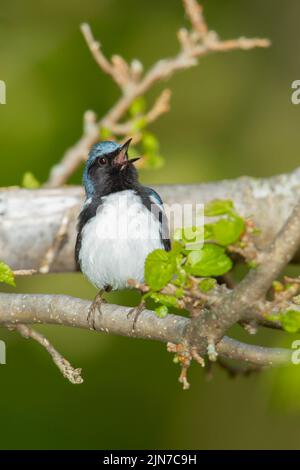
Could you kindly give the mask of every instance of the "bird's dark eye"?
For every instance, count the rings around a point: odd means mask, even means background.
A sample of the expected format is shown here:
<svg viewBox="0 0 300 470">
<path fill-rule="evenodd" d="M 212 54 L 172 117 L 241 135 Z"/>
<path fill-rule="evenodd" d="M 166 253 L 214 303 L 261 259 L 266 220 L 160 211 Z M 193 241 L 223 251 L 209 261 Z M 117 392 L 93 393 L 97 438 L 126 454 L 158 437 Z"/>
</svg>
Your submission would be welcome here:
<svg viewBox="0 0 300 470">
<path fill-rule="evenodd" d="M 103 157 L 102 157 L 98 159 L 98 162 L 99 166 L 103 166 L 106 165 L 107 161 L 107 159 Z"/>
</svg>

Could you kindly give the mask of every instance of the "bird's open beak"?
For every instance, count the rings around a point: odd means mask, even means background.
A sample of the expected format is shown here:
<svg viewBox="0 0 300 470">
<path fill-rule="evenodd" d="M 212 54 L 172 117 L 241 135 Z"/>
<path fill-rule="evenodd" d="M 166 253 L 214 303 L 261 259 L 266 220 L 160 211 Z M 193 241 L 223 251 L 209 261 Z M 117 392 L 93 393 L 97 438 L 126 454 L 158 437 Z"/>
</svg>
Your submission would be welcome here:
<svg viewBox="0 0 300 470">
<path fill-rule="evenodd" d="M 125 168 L 125 167 L 129 161 L 132 163 L 138 160 L 139 160 L 140 157 L 134 158 L 130 160 L 128 160 L 128 149 L 131 142 L 132 138 L 130 138 L 123 144 L 118 153 L 114 159 L 114 164 L 117 166 L 121 167 L 121 169 Z"/>
<path fill-rule="evenodd" d="M 123 144 L 118 153 L 114 159 L 114 164 L 117 166 L 123 167 L 127 163 L 128 159 L 128 155 L 127 153 L 130 143 L 132 139 L 130 138 Z"/>
<path fill-rule="evenodd" d="M 130 163 L 133 163 L 139 160 L 140 160 L 141 157 L 136 157 L 134 158 L 129 160 Z"/>
</svg>

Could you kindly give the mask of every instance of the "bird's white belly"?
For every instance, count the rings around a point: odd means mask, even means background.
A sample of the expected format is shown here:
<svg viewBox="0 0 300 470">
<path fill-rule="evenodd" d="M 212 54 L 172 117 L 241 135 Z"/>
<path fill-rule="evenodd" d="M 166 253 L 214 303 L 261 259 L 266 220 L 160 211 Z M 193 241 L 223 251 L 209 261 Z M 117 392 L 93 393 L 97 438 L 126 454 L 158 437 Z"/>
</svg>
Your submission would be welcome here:
<svg viewBox="0 0 300 470">
<path fill-rule="evenodd" d="M 143 204 L 139 196 L 131 190 L 117 192 L 103 198 L 103 203 L 99 208 L 95 217 L 88 221 L 82 232 L 82 241 L 79 256 L 82 271 L 89 280 L 99 289 L 110 286 L 114 289 L 121 289 L 128 286 L 127 281 L 133 279 L 142 283 L 144 279 L 144 265 L 147 255 L 154 250 L 163 247 L 160 235 L 160 223 Z"/>
</svg>

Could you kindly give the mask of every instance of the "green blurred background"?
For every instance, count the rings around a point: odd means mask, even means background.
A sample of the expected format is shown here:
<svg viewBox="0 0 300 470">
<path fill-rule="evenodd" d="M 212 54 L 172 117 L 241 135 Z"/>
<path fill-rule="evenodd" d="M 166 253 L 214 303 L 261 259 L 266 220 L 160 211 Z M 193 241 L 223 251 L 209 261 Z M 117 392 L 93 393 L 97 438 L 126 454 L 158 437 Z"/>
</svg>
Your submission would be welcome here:
<svg viewBox="0 0 300 470">
<path fill-rule="evenodd" d="M 0 448 L 29 449 L 200 448 L 300 448 L 300 372 L 283 369 L 231 381 L 223 371 L 215 370 L 213 380 L 208 381 L 199 367 L 193 366 L 191 372 L 192 390 L 183 393 L 177 381 L 179 371 L 162 344 L 103 335 L 60 327 L 42 327 L 54 344 L 78 367 L 83 367 L 85 381 L 83 385 L 72 386 L 62 378 L 44 350 L 14 333 L 1 330 L 0 337 L 7 342 L 7 365 L 0 366 L 1 398 Z M 45 180 L 50 168 L 81 133 L 83 111 L 93 108 L 101 117 L 118 97 L 118 89 L 95 65 L 78 30 L 80 22 L 89 21 L 107 54 L 119 53 L 127 59 L 140 58 L 147 67 L 160 57 L 172 55 L 177 52 L 176 31 L 184 22 L 181 0 L 150 1 L 126 0 L 63 0 L 41 1 L 2 0 L 0 15 L 0 78 L 7 84 L 7 104 L 0 107 L 0 131 L 1 153 L 0 186 L 19 185 L 25 171 L 32 171 L 40 181 Z M 269 37 L 274 45 L 268 50 L 241 51 L 214 55 L 201 59 L 199 66 L 179 73 L 167 83 L 173 89 L 172 110 L 151 127 L 159 138 L 166 163 L 162 170 L 142 172 L 142 180 L 147 183 L 197 182 L 236 177 L 241 175 L 266 176 L 291 170 L 298 165 L 298 148 L 300 108 L 291 104 L 291 82 L 300 78 L 299 1 L 260 0 L 212 0 L 203 2 L 208 23 L 225 39 L 242 35 Z M 61 293 L 92 298 L 96 292 L 79 274 L 42 277 L 18 280 L 17 292 Z M 237 329 L 232 333 L 247 340 L 271 345 L 290 344 L 293 338 L 279 333 L 263 332 L 253 339 Z M 130 304 L 136 300 L 126 292 L 109 295 L 110 301 Z M 150 99 L 157 95 L 162 86 L 157 86 L 150 94 Z M 80 183 L 79 171 L 72 181 Z"/>
</svg>

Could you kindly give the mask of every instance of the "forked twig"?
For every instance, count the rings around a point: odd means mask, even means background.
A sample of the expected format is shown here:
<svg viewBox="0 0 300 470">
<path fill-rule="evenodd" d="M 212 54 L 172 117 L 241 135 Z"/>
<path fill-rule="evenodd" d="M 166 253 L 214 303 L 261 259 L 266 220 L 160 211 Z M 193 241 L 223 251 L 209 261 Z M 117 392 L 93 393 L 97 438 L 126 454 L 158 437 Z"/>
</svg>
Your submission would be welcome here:
<svg viewBox="0 0 300 470">
<path fill-rule="evenodd" d="M 121 96 L 108 112 L 97 122 L 95 118 L 91 126 L 84 126 L 84 133 L 77 143 L 67 150 L 60 162 L 52 168 L 46 187 L 58 187 L 65 183 L 75 170 L 85 159 L 91 146 L 99 139 L 99 132 L 103 127 L 111 133 L 112 138 L 122 137 L 130 133 L 136 143 L 140 137 L 139 130 L 135 127 L 136 120 L 122 121 L 133 102 L 138 98 L 145 95 L 156 83 L 171 77 L 176 72 L 197 65 L 199 58 L 208 54 L 219 51 L 225 52 L 238 49 L 247 50 L 255 48 L 265 48 L 270 45 L 270 41 L 266 39 L 255 38 L 251 39 L 243 38 L 222 41 L 214 31 L 209 30 L 203 15 L 202 8 L 196 0 L 183 0 L 183 5 L 191 26 L 191 30 L 182 27 L 177 34 L 180 45 L 180 49 L 177 55 L 171 58 L 158 60 L 148 71 L 144 73 L 142 63 L 136 59 L 129 63 L 119 55 L 115 55 L 109 60 L 103 52 L 101 45 L 94 37 L 89 25 L 85 23 L 81 25 L 81 30 L 87 45 L 96 63 L 103 72 L 109 75 L 121 90 Z M 156 101 L 151 110 L 141 115 L 144 125 L 148 125 L 169 110 L 170 90 L 165 90 Z"/>
<path fill-rule="evenodd" d="M 16 330 L 26 339 L 30 338 L 36 341 L 45 348 L 52 358 L 55 364 L 61 372 L 64 377 L 68 379 L 71 383 L 76 384 L 81 384 L 83 381 L 81 374 L 82 369 L 78 368 L 73 368 L 69 361 L 64 358 L 54 347 L 45 336 L 33 329 L 24 324 L 15 324 L 13 325 L 9 325 L 9 328 Z"/>
</svg>

